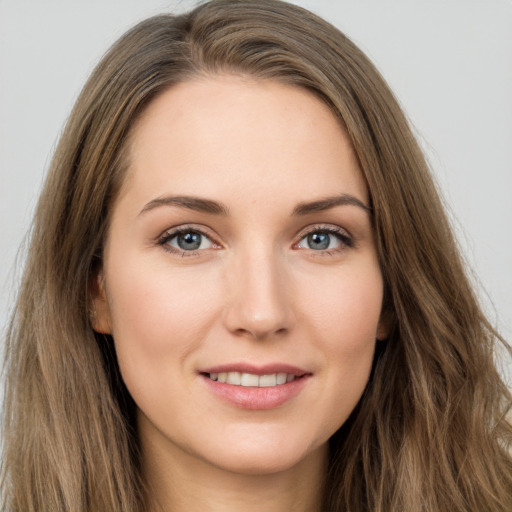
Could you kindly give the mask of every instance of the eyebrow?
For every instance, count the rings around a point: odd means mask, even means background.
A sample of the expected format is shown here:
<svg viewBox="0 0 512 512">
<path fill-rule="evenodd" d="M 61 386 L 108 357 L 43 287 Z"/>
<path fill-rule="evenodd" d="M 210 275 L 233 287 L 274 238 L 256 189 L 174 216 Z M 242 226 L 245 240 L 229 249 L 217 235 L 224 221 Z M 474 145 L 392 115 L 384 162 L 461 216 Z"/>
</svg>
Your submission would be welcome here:
<svg viewBox="0 0 512 512">
<path fill-rule="evenodd" d="M 139 214 L 139 215 L 162 206 L 176 206 L 187 209 L 209 214 L 227 216 L 229 212 L 228 208 L 220 202 L 191 196 L 167 196 L 165 197 L 159 197 L 152 200 L 146 204 Z"/>
<path fill-rule="evenodd" d="M 227 206 L 222 203 L 217 201 L 190 196 L 166 196 L 156 198 L 147 203 L 141 211 L 139 215 L 162 206 L 176 206 L 182 208 L 209 214 L 225 216 L 229 215 L 229 210 Z M 356 206 L 371 214 L 372 208 L 366 205 L 359 199 L 349 194 L 340 194 L 342 195 L 330 196 L 322 199 L 309 202 L 301 202 L 292 210 L 292 216 L 304 216 L 312 213 L 324 211 L 339 206 L 346 206 L 344 205 Z"/>
<path fill-rule="evenodd" d="M 293 209 L 292 216 L 302 216 L 322 211 L 328 210 L 335 207 L 348 205 L 358 207 L 369 213 L 372 213 L 372 208 L 356 197 L 349 194 L 340 194 L 342 195 L 331 196 L 318 200 L 310 202 L 301 202 Z"/>
</svg>

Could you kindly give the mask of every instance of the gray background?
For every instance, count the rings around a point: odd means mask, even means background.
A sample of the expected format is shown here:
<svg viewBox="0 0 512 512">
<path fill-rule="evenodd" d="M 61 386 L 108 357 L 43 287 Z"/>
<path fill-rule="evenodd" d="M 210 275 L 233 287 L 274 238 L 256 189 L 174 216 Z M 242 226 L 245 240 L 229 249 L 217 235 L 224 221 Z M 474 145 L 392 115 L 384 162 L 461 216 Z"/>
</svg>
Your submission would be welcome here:
<svg viewBox="0 0 512 512">
<path fill-rule="evenodd" d="M 427 154 L 451 213 L 452 221 L 490 319 L 508 339 L 512 339 L 512 86 L 512 2 L 508 0 L 319 0 L 295 2 L 318 13 L 342 29 L 372 58 L 391 85 L 408 115 Z M 193 3 L 188 1 L 82 0 L 0 0 L 0 329 L 5 325 L 19 278 L 21 262 L 15 267 L 16 255 L 27 229 L 43 178 L 59 133 L 82 84 L 106 48 L 129 27 L 144 17 L 165 11 L 186 9 Z M 512 366 L 507 362 L 505 372 L 512 384 Z"/>
</svg>

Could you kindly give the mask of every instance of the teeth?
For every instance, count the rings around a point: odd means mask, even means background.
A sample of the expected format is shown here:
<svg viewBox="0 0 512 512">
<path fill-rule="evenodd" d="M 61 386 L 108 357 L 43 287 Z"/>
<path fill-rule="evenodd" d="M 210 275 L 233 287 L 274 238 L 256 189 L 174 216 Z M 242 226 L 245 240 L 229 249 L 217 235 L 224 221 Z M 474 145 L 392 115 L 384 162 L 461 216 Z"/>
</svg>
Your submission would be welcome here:
<svg viewBox="0 0 512 512">
<path fill-rule="evenodd" d="M 287 380 L 287 374 L 285 373 L 278 373 L 276 377 L 276 384 L 278 385 L 285 384 Z M 290 375 L 290 377 L 295 377 L 292 375 Z"/>
<path fill-rule="evenodd" d="M 242 373 L 241 376 L 241 385 L 247 387 L 258 387 L 259 385 L 259 376 L 252 374 L 246 373 Z"/>
<path fill-rule="evenodd" d="M 259 376 L 254 374 L 235 372 L 221 372 L 219 373 L 213 373 L 209 374 L 210 379 L 225 383 L 247 387 L 272 387 L 278 385 L 282 385 L 293 381 L 296 377 L 292 374 L 281 373 L 264 375 Z"/>
<path fill-rule="evenodd" d="M 227 374 L 227 378 L 226 383 L 236 385 L 240 385 L 241 383 L 241 377 L 239 372 L 230 372 Z"/>
<path fill-rule="evenodd" d="M 277 376 L 276 374 L 272 374 L 270 375 L 264 375 L 260 376 L 259 381 L 259 386 L 262 387 L 269 387 L 276 386 L 277 384 Z"/>
</svg>

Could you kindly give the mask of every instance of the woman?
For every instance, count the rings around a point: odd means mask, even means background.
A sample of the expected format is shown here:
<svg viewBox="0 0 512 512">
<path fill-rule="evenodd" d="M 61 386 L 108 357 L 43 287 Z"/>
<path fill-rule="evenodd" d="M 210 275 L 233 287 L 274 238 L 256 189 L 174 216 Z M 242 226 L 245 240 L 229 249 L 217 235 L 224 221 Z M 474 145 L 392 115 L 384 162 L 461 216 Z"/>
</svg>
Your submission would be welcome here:
<svg viewBox="0 0 512 512">
<path fill-rule="evenodd" d="M 384 81 L 362 53 L 336 29 L 303 9 L 272 0 L 235 2 L 210 1 L 184 16 L 159 16 L 140 23 L 117 42 L 98 65 L 79 98 L 58 147 L 36 214 L 30 254 L 7 342 L 8 375 L 4 425 L 3 492 L 6 510 L 192 510 L 459 511 L 506 511 L 512 506 L 511 427 L 504 418 L 512 400 L 493 363 L 494 344 L 501 340 L 479 310 L 426 165 L 404 117 Z"/>
</svg>

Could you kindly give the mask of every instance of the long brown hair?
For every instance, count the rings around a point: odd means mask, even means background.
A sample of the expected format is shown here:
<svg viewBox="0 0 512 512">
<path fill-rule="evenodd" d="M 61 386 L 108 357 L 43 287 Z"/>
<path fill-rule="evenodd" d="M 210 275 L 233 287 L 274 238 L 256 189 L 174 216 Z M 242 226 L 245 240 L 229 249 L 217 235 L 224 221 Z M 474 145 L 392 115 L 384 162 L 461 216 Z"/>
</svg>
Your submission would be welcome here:
<svg viewBox="0 0 512 512">
<path fill-rule="evenodd" d="M 159 15 L 137 25 L 115 43 L 96 68 L 79 97 L 59 143 L 35 215 L 24 278 L 6 338 L 7 382 L 3 417 L 2 510 L 39 511 L 144 511 L 144 484 L 140 474 L 138 444 L 133 419 L 134 406 L 120 378 L 111 339 L 94 333 L 89 322 L 90 284 L 99 264 L 110 212 L 127 165 L 125 148 L 132 124 L 144 108 L 161 91 L 199 74 L 234 73 L 284 82 L 305 88 L 329 105 L 349 134 L 366 180 L 372 204 L 375 235 L 385 287 L 384 313 L 392 326 L 387 340 L 378 342 L 373 370 L 366 391 L 349 419 L 333 437 L 323 509 L 330 512 L 512 511 L 512 430 L 505 417 L 512 400 L 494 365 L 495 345 L 502 340 L 483 315 L 472 290 L 428 167 L 402 112 L 384 80 L 362 52 L 338 30 L 304 9 L 274 0 L 214 0 L 182 16 Z"/>
</svg>

